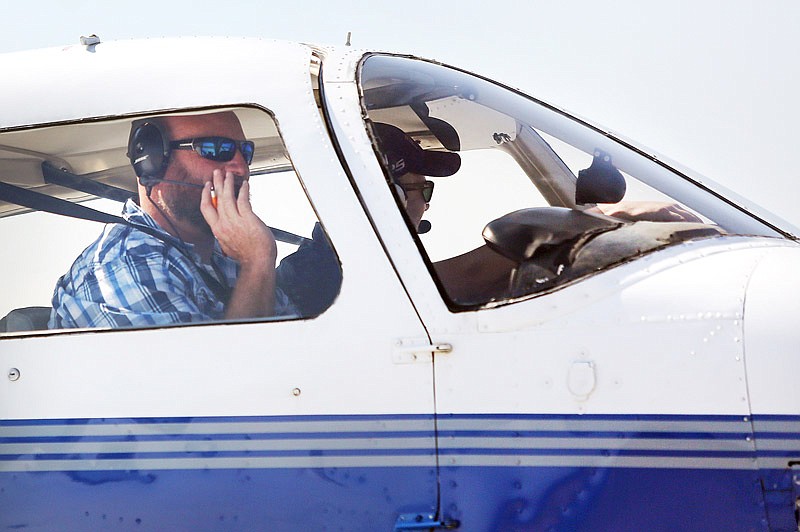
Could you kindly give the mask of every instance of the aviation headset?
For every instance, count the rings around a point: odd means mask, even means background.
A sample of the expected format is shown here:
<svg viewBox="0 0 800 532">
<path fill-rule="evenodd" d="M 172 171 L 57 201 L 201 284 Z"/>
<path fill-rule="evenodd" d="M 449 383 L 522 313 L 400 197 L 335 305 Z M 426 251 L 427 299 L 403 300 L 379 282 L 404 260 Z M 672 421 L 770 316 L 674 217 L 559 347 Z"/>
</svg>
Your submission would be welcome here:
<svg viewBox="0 0 800 532">
<path fill-rule="evenodd" d="M 139 180 L 140 184 L 149 190 L 163 179 L 169 160 L 171 150 L 168 137 L 159 121 L 152 118 L 133 120 L 129 138 L 127 155 Z"/>
</svg>

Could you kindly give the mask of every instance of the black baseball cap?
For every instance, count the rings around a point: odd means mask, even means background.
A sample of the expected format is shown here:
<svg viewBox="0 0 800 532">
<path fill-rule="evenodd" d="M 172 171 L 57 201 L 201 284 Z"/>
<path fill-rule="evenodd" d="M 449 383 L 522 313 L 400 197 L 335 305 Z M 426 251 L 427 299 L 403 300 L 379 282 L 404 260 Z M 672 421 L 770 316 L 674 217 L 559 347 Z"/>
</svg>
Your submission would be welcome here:
<svg viewBox="0 0 800 532">
<path fill-rule="evenodd" d="M 399 128 L 390 124 L 374 122 L 372 127 L 382 153 L 385 157 L 389 172 L 393 179 L 398 178 L 408 173 L 414 173 L 426 176 L 437 177 L 444 177 L 453 175 L 459 170 L 461 163 L 460 155 L 456 153 L 443 151 L 424 150 L 411 138 Z"/>
</svg>

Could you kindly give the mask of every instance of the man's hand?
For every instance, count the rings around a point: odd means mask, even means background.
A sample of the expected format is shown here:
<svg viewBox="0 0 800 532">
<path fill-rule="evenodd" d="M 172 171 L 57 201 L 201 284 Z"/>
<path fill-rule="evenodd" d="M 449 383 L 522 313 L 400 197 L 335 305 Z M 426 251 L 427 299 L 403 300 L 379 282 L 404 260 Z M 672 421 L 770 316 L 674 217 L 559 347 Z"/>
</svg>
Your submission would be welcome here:
<svg viewBox="0 0 800 532">
<path fill-rule="evenodd" d="M 236 177 L 230 171 L 223 177 L 221 170 L 213 170 L 213 185 L 217 200 L 217 208 L 213 206 L 211 195 L 211 182 L 207 182 L 202 192 L 200 210 L 225 254 L 239 262 L 241 269 L 237 283 L 226 309 L 226 318 L 254 317 L 271 315 L 274 307 L 275 267 L 277 248 L 274 237 L 269 229 L 253 211 L 249 196 L 249 181 L 243 180 L 237 196 L 236 191 Z"/>
<path fill-rule="evenodd" d="M 212 206 L 211 195 L 211 182 L 206 183 L 202 194 L 200 208 L 203 215 L 226 255 L 236 260 L 241 264 L 268 265 L 273 268 L 277 254 L 276 242 L 270 230 L 253 211 L 250 201 L 248 180 L 243 181 L 237 197 L 236 190 L 236 177 L 230 172 L 223 178 L 221 170 L 215 170 L 213 174 L 213 186 L 217 199 L 217 207 Z"/>
<path fill-rule="evenodd" d="M 629 221 L 677 222 L 682 222 L 703 223 L 699 217 L 677 204 L 673 203 L 650 201 L 623 201 L 615 204 L 601 204 L 597 205 L 596 209 L 605 215 Z"/>
</svg>

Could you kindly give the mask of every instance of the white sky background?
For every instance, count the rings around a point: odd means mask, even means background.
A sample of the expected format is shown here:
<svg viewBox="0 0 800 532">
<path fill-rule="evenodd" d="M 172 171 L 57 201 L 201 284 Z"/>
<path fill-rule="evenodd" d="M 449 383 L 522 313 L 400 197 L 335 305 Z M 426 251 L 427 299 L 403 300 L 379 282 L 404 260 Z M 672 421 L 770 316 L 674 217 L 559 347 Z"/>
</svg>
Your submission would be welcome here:
<svg viewBox="0 0 800 532">
<path fill-rule="evenodd" d="M 354 46 L 410 53 L 454 65 L 490 77 L 599 123 L 707 176 L 799 226 L 796 144 L 800 108 L 795 93 L 800 84 L 800 3 L 796 0 L 672 0 L 664 2 L 578 0 L 574 1 L 530 0 L 522 2 L 399 0 L 375 0 L 370 2 L 207 0 L 70 1 L 42 0 L 34 3 L 3 1 L 0 19 L 0 52 L 77 43 L 80 36 L 95 33 L 105 40 L 182 35 L 255 36 L 327 44 L 343 44 L 350 30 Z"/>
</svg>

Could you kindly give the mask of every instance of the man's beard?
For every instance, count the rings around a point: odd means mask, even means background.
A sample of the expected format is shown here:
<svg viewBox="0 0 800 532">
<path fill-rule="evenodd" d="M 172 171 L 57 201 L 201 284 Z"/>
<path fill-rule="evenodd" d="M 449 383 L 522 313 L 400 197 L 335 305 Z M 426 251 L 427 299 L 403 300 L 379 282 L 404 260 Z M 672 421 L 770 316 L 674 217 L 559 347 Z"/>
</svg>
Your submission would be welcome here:
<svg viewBox="0 0 800 532">
<path fill-rule="evenodd" d="M 207 234 L 211 234 L 211 229 L 200 211 L 200 192 L 192 190 L 188 193 L 179 191 L 169 202 L 169 209 L 174 217 L 178 220 L 192 225 L 199 230 Z"/>
<path fill-rule="evenodd" d="M 193 226 L 197 229 L 207 234 L 212 234 L 211 229 L 200 211 L 200 205 L 202 190 L 196 187 L 164 182 L 158 198 L 160 205 L 168 216 L 173 219 Z M 176 165 L 171 180 L 192 183 L 189 174 L 182 168 Z"/>
</svg>

